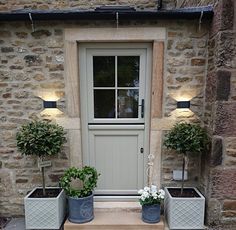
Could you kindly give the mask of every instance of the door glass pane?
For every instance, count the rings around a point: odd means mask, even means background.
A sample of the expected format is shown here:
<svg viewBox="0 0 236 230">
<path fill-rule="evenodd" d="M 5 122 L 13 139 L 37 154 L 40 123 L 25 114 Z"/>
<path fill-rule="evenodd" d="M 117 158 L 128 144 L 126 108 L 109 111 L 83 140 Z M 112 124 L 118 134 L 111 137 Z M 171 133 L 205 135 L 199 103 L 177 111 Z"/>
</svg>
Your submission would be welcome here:
<svg viewBox="0 0 236 230">
<path fill-rule="evenodd" d="M 111 87 L 115 86 L 115 56 L 93 56 L 93 77 L 94 87 Z"/>
<path fill-rule="evenodd" d="M 138 118 L 138 107 L 139 95 L 139 91 L 135 89 L 131 89 L 127 90 L 118 90 L 118 118 Z"/>
<path fill-rule="evenodd" d="M 94 90 L 94 118 L 115 118 L 115 90 Z"/>
<path fill-rule="evenodd" d="M 139 56 L 118 56 L 117 59 L 118 64 L 117 68 L 118 68 L 117 72 L 118 76 L 118 87 L 138 87 L 139 85 L 139 72 L 140 60 Z"/>
</svg>

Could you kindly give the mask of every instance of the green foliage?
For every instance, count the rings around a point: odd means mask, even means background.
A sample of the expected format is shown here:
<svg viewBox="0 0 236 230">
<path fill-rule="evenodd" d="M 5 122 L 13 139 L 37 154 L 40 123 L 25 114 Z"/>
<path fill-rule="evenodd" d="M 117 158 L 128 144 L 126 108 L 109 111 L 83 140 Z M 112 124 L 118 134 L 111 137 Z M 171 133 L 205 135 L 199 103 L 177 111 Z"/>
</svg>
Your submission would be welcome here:
<svg viewBox="0 0 236 230">
<path fill-rule="evenodd" d="M 89 166 L 85 166 L 81 169 L 73 167 L 72 167 L 65 171 L 64 176 L 61 178 L 60 183 L 61 187 L 63 188 L 68 196 L 73 197 L 81 198 L 84 197 L 89 196 L 97 185 L 97 181 L 100 174 L 98 174 L 95 168 Z M 78 179 L 82 181 L 83 183 L 83 188 L 79 189 L 78 189 L 71 187 L 71 183 L 72 179 Z"/>
<path fill-rule="evenodd" d="M 25 125 L 23 125 L 17 133 L 16 137 L 17 141 L 17 146 L 19 150 L 24 155 L 35 155 L 39 157 L 44 157 L 42 156 L 50 155 L 49 156 L 57 154 L 60 150 L 64 142 L 65 143 L 66 142 L 64 128 L 56 124 L 53 124 L 48 121 L 32 121 Z"/>
<path fill-rule="evenodd" d="M 205 150 L 208 143 L 209 142 L 207 134 L 205 129 L 204 129 L 199 125 L 195 124 L 183 123 L 177 123 L 170 131 L 170 132 L 166 134 L 164 144 L 168 149 L 172 149 L 177 151 L 177 152 L 182 154 L 191 153 L 201 153 Z"/>
</svg>

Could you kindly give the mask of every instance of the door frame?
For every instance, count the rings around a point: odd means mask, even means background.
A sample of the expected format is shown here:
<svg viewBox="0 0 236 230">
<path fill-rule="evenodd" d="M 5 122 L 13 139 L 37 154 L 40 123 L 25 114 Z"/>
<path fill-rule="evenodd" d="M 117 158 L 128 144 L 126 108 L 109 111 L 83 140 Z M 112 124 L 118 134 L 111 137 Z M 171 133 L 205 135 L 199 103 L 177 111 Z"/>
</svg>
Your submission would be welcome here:
<svg viewBox="0 0 236 230">
<path fill-rule="evenodd" d="M 87 49 L 139 49 L 146 49 L 146 53 L 145 74 L 145 104 L 144 127 L 143 125 L 144 133 L 144 155 L 143 168 L 144 174 L 143 176 L 144 186 L 147 182 L 147 176 L 145 172 L 147 171 L 148 155 L 150 148 L 149 144 L 150 124 L 150 118 L 151 90 L 151 82 L 152 60 L 152 43 L 82 43 L 78 45 L 79 51 L 79 65 L 80 87 L 80 94 L 81 102 L 80 100 L 81 111 L 82 145 L 82 151 L 83 165 L 86 165 L 90 161 L 88 152 L 89 150 L 89 129 L 93 129 L 95 127 L 89 127 L 89 114 L 87 92 Z M 122 125 L 121 128 L 134 129 L 136 125 Z M 109 126 L 105 125 L 96 125 L 96 129 L 105 129 Z"/>
<path fill-rule="evenodd" d="M 63 126 L 68 132 L 68 142 L 70 150 L 69 157 L 71 166 L 81 167 L 83 162 L 82 155 L 81 126 L 81 112 L 79 92 L 79 78 L 80 80 L 78 65 L 78 44 L 85 42 L 151 42 L 152 44 L 153 53 L 152 66 L 152 89 L 150 127 L 150 154 L 156 158 L 152 161 L 156 170 L 156 174 L 155 177 L 151 177 L 149 183 L 151 182 L 160 187 L 161 181 L 161 150 L 162 134 L 163 130 L 169 129 L 173 124 L 168 118 L 168 120 L 163 117 L 163 102 L 164 80 L 163 76 L 164 72 L 164 61 L 167 39 L 167 30 L 165 27 L 151 26 L 130 26 L 126 27 L 122 26 L 116 28 L 111 25 L 106 27 L 77 26 L 75 27 L 71 26 L 64 29 L 65 70 L 64 78 L 65 76 L 66 98 L 66 116 L 62 118 L 57 118 L 56 122 Z"/>
</svg>

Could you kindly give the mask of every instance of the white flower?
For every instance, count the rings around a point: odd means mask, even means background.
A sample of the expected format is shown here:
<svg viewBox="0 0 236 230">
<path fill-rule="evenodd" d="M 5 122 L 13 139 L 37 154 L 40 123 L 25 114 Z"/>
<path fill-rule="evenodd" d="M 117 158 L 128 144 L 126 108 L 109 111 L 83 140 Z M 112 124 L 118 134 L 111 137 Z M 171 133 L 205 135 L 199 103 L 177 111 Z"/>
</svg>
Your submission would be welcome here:
<svg viewBox="0 0 236 230">
<path fill-rule="evenodd" d="M 152 193 L 152 197 L 155 199 L 157 199 L 158 196 L 157 193 Z"/>
<path fill-rule="evenodd" d="M 157 186 L 153 185 L 151 185 L 151 191 L 152 193 L 157 192 Z"/>
<path fill-rule="evenodd" d="M 139 195 L 140 193 L 140 195 L 145 191 L 142 189 L 141 188 L 138 192 Z"/>
<path fill-rule="evenodd" d="M 143 202 L 146 198 L 142 195 L 140 198 Z"/>
<path fill-rule="evenodd" d="M 150 188 L 146 186 L 145 188 L 144 186 L 144 191 L 146 192 L 150 192 Z"/>
<path fill-rule="evenodd" d="M 150 198 L 148 197 L 150 196 L 148 192 L 144 191 L 142 195 L 143 196 L 146 198 Z"/>
<path fill-rule="evenodd" d="M 165 196 L 165 191 L 161 189 L 157 192 L 160 192 L 158 193 L 164 196 Z"/>
</svg>

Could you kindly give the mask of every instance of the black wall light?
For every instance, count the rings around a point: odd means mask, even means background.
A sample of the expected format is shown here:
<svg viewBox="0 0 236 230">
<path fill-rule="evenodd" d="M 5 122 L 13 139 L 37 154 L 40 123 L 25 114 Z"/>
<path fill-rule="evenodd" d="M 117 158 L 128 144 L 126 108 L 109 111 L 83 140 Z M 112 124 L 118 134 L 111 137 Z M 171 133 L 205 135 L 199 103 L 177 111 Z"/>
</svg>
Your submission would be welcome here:
<svg viewBox="0 0 236 230">
<path fill-rule="evenodd" d="M 45 109 L 48 108 L 57 108 L 57 104 L 56 101 L 43 101 L 43 106 Z"/>
<path fill-rule="evenodd" d="M 190 101 L 178 101 L 177 104 L 177 108 L 181 109 L 184 108 L 188 108 L 189 110 L 190 106 Z"/>
</svg>

